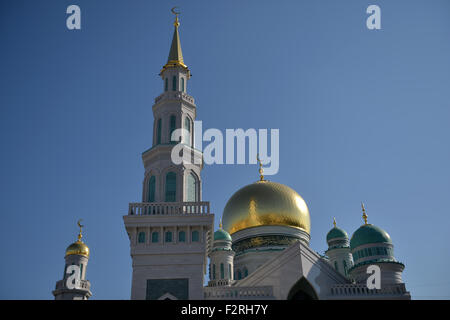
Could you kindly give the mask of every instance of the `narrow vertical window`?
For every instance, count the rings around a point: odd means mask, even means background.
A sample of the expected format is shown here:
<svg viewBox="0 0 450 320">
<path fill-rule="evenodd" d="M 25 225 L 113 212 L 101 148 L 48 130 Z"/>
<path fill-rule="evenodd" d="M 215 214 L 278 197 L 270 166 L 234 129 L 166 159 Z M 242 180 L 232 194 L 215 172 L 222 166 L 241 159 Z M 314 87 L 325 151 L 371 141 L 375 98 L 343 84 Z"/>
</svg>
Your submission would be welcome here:
<svg viewBox="0 0 450 320">
<path fill-rule="evenodd" d="M 216 267 L 215 269 L 215 264 L 213 264 L 213 268 L 212 275 L 213 280 L 217 279 L 216 278 L 216 269 L 215 271 Z"/>
<path fill-rule="evenodd" d="M 237 276 L 238 280 L 242 279 L 242 274 L 240 270 L 237 271 Z"/>
<path fill-rule="evenodd" d="M 224 265 L 222 262 L 220 265 L 220 271 L 221 279 L 224 279 Z"/>
<path fill-rule="evenodd" d="M 176 200 L 176 173 L 174 172 L 168 172 L 166 175 L 165 195 L 165 201 L 168 202 L 175 202 Z"/>
<path fill-rule="evenodd" d="M 168 90 L 168 78 L 165 78 L 165 89 L 164 89 L 166 93 Z"/>
<path fill-rule="evenodd" d="M 145 243 L 145 233 L 143 232 L 139 232 L 138 237 L 138 243 Z"/>
<path fill-rule="evenodd" d="M 165 234 L 165 242 L 172 242 L 172 233 L 171 231 L 167 231 Z"/>
<path fill-rule="evenodd" d="M 154 202 L 155 200 L 155 180 L 156 182 L 155 176 L 151 176 L 148 183 L 148 202 Z"/>
<path fill-rule="evenodd" d="M 172 90 L 175 91 L 176 91 L 177 87 L 177 80 L 176 76 L 173 76 L 172 83 Z"/>
<path fill-rule="evenodd" d="M 197 200 L 197 184 L 195 176 L 191 173 L 190 173 L 187 178 L 186 182 L 187 186 L 187 202 L 196 202 Z"/>
<path fill-rule="evenodd" d="M 153 232 L 152 235 L 152 243 L 158 243 L 159 241 L 159 233 L 157 232 Z"/>
<path fill-rule="evenodd" d="M 338 271 L 338 265 L 336 260 L 334 264 L 335 266 L 335 270 Z"/>
<path fill-rule="evenodd" d="M 185 134 L 184 139 L 184 143 L 190 146 L 191 144 L 191 123 L 189 118 L 187 117 L 186 116 L 184 123 L 184 127 L 185 131 L 184 132 Z"/>
<path fill-rule="evenodd" d="M 181 78 L 181 91 L 184 92 L 185 92 L 185 82 L 184 78 Z"/>
<path fill-rule="evenodd" d="M 231 281 L 233 277 L 233 275 L 232 277 L 231 264 L 228 264 L 228 275 L 230 279 Z"/>
<path fill-rule="evenodd" d="M 244 268 L 244 278 L 248 276 L 248 269 L 246 268 Z"/>
<path fill-rule="evenodd" d="M 80 280 L 83 279 L 83 264 L 80 264 Z"/>
<path fill-rule="evenodd" d="M 176 116 L 174 115 L 173 114 L 170 118 L 169 129 L 170 127 L 169 132 L 169 139 L 171 143 L 175 143 L 177 141 L 172 141 L 172 134 L 173 132 L 176 128 Z"/>
<path fill-rule="evenodd" d="M 184 231 L 180 231 L 178 237 L 178 241 L 181 242 L 185 242 L 185 237 L 186 239 L 185 233 Z"/>
<path fill-rule="evenodd" d="M 159 120 L 158 118 L 157 125 L 157 135 L 156 144 L 161 144 L 161 126 L 162 122 L 161 117 Z"/>
<path fill-rule="evenodd" d="M 347 264 L 345 260 L 343 261 L 344 273 L 346 276 L 347 274 Z"/>
<path fill-rule="evenodd" d="M 199 240 L 199 232 L 197 231 L 193 231 L 192 234 L 192 242 L 198 242 Z"/>
</svg>

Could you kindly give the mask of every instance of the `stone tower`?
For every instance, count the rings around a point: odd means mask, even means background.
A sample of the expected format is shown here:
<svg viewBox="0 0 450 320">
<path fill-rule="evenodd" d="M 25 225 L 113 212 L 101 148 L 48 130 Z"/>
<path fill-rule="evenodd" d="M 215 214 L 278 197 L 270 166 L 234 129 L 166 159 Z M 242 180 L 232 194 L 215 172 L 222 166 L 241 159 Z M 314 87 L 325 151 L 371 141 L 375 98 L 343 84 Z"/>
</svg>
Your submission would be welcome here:
<svg viewBox="0 0 450 320">
<path fill-rule="evenodd" d="M 175 13 L 174 32 L 168 60 L 160 72 L 163 93 L 156 98 L 152 108 L 154 119 L 152 147 L 141 154 L 145 170 L 141 203 L 130 203 L 128 215 L 124 216 L 124 224 L 130 240 L 130 251 L 133 269 L 132 280 L 131 299 L 201 299 L 203 295 L 203 284 L 206 271 L 208 245 L 213 228 L 214 215 L 210 213 L 209 202 L 202 202 L 201 181 L 202 153 L 194 148 L 194 122 L 196 115 L 196 106 L 193 97 L 187 94 L 187 83 L 191 76 L 190 71 L 184 63 L 180 42 L 178 13 Z M 172 161 L 171 153 L 175 149 L 182 158 L 189 161 L 178 163 Z M 183 130 L 175 139 L 171 139 L 173 133 L 177 134 L 179 128 Z"/>
<path fill-rule="evenodd" d="M 221 223 L 219 229 L 214 234 L 214 238 L 212 248 L 209 255 L 210 257 L 210 269 L 209 276 L 210 280 L 207 285 L 211 287 L 222 286 L 229 286 L 232 284 L 234 271 L 233 264 L 235 252 L 232 249 L 232 239 L 228 232 L 222 229 L 222 224 Z"/>
<path fill-rule="evenodd" d="M 327 254 L 333 267 L 339 272 L 348 278 L 348 271 L 353 265 L 353 258 L 351 253 L 348 235 L 346 231 L 336 226 L 336 222 L 334 219 L 334 228 L 329 231 L 326 238 L 328 246 Z"/>
<path fill-rule="evenodd" d="M 90 289 L 90 282 L 86 278 L 87 266 L 90 252 L 88 246 L 81 240 L 82 236 L 82 226 L 80 223 L 81 219 L 78 223 L 80 229 L 77 241 L 68 246 L 65 255 L 65 266 L 62 280 L 57 281 L 55 290 L 51 293 L 55 296 L 55 300 L 86 300 L 92 296 Z"/>
</svg>

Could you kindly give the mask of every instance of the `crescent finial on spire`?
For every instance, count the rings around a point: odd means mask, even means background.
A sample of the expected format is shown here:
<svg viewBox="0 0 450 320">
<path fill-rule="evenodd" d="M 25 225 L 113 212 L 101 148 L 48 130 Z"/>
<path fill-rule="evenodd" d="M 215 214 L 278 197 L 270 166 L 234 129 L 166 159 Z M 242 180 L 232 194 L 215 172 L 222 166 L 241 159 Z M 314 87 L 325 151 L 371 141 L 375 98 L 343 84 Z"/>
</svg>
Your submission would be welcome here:
<svg viewBox="0 0 450 320">
<path fill-rule="evenodd" d="M 260 177 L 260 181 L 264 181 L 264 174 L 263 176 L 264 171 L 262 163 L 259 157 L 259 154 L 257 154 L 257 160 L 259 164 L 259 171 Z"/>
<path fill-rule="evenodd" d="M 364 203 L 362 201 L 361 204 L 363 214 L 362 216 L 366 226 L 368 224 L 367 221 L 368 216 L 367 215 L 365 209 Z"/>
<path fill-rule="evenodd" d="M 177 29 L 178 28 L 180 24 L 178 20 L 178 16 L 181 12 L 178 11 L 178 12 L 174 10 L 179 7 L 176 6 L 172 8 L 171 11 L 176 17 L 175 20 L 174 25 Z"/>
<path fill-rule="evenodd" d="M 77 223 L 77 225 L 78 225 L 80 229 L 78 237 L 78 241 L 81 241 L 82 237 L 82 228 L 85 226 L 81 224 L 82 219 L 79 219 Z"/>
<path fill-rule="evenodd" d="M 336 229 L 336 220 L 334 216 L 333 220 L 333 224 Z"/>
</svg>

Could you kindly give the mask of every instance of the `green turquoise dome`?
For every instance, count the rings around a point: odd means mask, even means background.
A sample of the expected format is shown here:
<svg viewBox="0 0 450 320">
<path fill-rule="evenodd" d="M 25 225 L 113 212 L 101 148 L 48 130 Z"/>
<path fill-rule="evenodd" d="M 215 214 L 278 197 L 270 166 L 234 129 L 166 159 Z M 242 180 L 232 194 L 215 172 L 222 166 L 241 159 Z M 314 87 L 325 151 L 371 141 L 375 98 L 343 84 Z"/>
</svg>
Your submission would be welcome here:
<svg viewBox="0 0 450 320">
<path fill-rule="evenodd" d="M 348 239 L 348 235 L 345 230 L 342 229 L 338 227 L 335 227 L 329 231 L 326 238 L 327 242 L 334 239 L 341 239 L 343 238 Z"/>
<path fill-rule="evenodd" d="M 232 241 L 232 239 L 229 233 L 222 229 L 218 229 L 214 234 L 214 239 L 215 241 L 218 240 Z"/>
<path fill-rule="evenodd" d="M 387 243 L 392 244 L 391 238 L 387 232 L 380 228 L 371 224 L 365 224 L 355 231 L 350 241 L 350 245 L 351 249 L 353 249 L 362 245 L 368 244 L 379 243 Z"/>
</svg>

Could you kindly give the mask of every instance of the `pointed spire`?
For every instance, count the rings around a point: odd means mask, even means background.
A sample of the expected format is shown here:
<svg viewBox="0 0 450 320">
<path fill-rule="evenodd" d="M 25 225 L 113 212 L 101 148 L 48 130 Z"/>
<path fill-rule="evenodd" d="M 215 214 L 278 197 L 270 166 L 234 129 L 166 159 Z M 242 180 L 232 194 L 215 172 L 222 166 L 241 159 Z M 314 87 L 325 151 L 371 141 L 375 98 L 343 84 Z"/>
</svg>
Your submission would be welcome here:
<svg viewBox="0 0 450 320">
<path fill-rule="evenodd" d="M 333 221 L 334 228 L 336 228 L 336 220 L 334 216 Z"/>
<path fill-rule="evenodd" d="M 262 166 L 262 163 L 259 157 L 259 154 L 257 154 L 257 160 L 259 164 L 259 171 L 260 177 L 260 181 L 265 181 L 264 178 L 264 174 L 263 176 L 264 170 Z"/>
<path fill-rule="evenodd" d="M 367 215 L 365 211 L 365 207 L 363 202 L 361 202 L 361 205 L 363 214 L 362 216 L 366 226 L 368 224 L 367 221 L 368 216 Z"/>
<path fill-rule="evenodd" d="M 175 16 L 174 27 L 175 27 L 174 31 L 170 50 L 167 62 L 163 67 L 160 74 L 168 68 L 180 66 L 188 71 L 188 78 L 190 75 L 189 69 L 184 63 L 181 46 L 180 38 L 178 29 L 180 24 L 179 22 L 178 15 L 181 13 L 174 10 L 178 7 L 174 7 L 170 10 Z"/>
<path fill-rule="evenodd" d="M 219 228 L 222 229 L 222 218 L 220 219 Z"/>
</svg>

